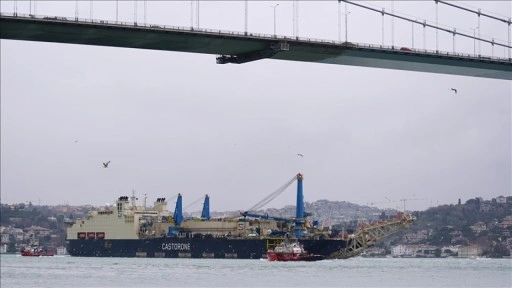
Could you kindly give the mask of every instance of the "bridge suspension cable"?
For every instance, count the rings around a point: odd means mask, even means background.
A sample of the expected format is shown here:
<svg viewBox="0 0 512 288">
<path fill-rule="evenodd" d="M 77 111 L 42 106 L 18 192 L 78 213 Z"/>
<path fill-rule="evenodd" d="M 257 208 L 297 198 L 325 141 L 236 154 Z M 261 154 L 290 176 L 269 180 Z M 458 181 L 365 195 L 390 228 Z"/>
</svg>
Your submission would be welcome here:
<svg viewBox="0 0 512 288">
<path fill-rule="evenodd" d="M 454 34 L 477 40 L 491 44 L 508 48 L 512 48 L 512 46 L 498 42 L 496 42 L 493 40 L 489 40 L 473 36 L 467 34 L 454 31 L 446 28 L 438 27 L 434 25 L 425 22 L 427 21 L 421 22 L 417 20 L 405 17 L 374 8 L 357 3 L 351 1 L 345 0 L 339 0 L 349 4 L 377 12 L 378 13 L 387 15 L 407 21 L 419 24 L 424 27 L 428 27 L 436 29 L 447 32 L 451 34 Z"/>
<path fill-rule="evenodd" d="M 503 22 L 508 25 L 508 40 L 507 42 L 510 47 L 511 45 L 510 31 L 511 25 L 511 18 L 506 19 L 494 16 L 486 13 L 482 13 L 480 9 L 476 10 L 474 10 L 458 5 L 444 1 L 440 0 L 433 0 L 437 3 L 435 4 L 439 3 L 459 9 L 478 15 L 478 27 L 480 27 L 480 15 L 485 17 Z M 480 28 L 478 29 L 479 33 L 479 37 L 480 35 Z M 480 52 L 480 42 L 479 44 L 479 54 Z M 509 52 L 509 59 L 510 57 L 510 50 Z M 493 44 L 493 51 L 494 49 L 494 43 Z M 494 51 L 493 52 L 492 54 L 494 54 Z"/>
<path fill-rule="evenodd" d="M 511 23 L 511 19 L 505 19 L 494 16 L 489 14 L 483 13 L 479 10 L 478 11 L 463 7 L 464 6 L 457 5 L 446 1 L 438 0 L 434 0 L 434 1 L 450 6 L 467 11 L 472 13 L 490 18 L 496 20 L 507 23 L 509 26 Z"/>
</svg>

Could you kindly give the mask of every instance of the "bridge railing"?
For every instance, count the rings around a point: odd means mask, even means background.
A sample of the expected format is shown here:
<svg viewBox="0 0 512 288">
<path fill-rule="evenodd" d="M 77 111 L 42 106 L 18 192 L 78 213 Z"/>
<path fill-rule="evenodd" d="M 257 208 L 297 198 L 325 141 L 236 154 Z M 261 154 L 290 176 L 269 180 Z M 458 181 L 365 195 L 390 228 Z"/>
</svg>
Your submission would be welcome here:
<svg viewBox="0 0 512 288">
<path fill-rule="evenodd" d="M 206 34 L 237 36 L 248 38 L 290 41 L 296 41 L 327 45 L 340 46 L 347 46 L 356 48 L 360 48 L 382 50 L 393 50 L 402 53 L 409 53 L 429 55 L 439 55 L 460 58 L 469 58 L 477 60 L 487 60 L 508 63 L 512 62 L 512 58 L 501 57 L 485 55 L 478 55 L 465 53 L 432 50 L 428 49 L 423 49 L 408 47 L 370 44 L 366 43 L 357 43 L 323 39 L 304 37 L 296 37 L 259 33 L 234 31 L 217 29 L 210 29 L 168 25 L 108 20 L 55 16 L 1 12 L 0 15 L 14 18 L 35 19 L 42 20 L 55 21 L 67 23 L 71 22 L 80 23 L 88 23 L 104 25 L 109 25 L 125 27 L 131 27 L 177 31 L 185 31 Z"/>
</svg>

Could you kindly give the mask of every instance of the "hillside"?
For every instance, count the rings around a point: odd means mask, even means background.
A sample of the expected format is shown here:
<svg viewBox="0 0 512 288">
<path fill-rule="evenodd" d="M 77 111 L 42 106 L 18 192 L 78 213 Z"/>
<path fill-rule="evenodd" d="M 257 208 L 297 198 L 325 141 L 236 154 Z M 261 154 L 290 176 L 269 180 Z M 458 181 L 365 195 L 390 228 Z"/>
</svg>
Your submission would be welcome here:
<svg viewBox="0 0 512 288">
<path fill-rule="evenodd" d="M 492 257 L 500 257 L 509 255 L 512 248 L 512 197 L 498 197 L 490 200 L 485 200 L 481 198 L 470 199 L 463 204 L 437 206 L 424 211 L 411 212 L 417 219 L 407 230 L 383 240 L 376 246 L 389 252 L 393 245 L 404 244 L 420 244 L 440 247 L 477 245 L 483 249 L 483 254 Z M 38 239 L 41 243 L 54 246 L 60 246 L 65 244 L 66 221 L 84 217 L 88 211 L 96 207 L 84 206 L 71 207 L 66 205 L 52 206 L 24 205 L 10 205 L 2 204 L 0 208 L 0 224 L 2 228 L 2 244 L 9 245 L 12 251 L 16 244 L 27 244 L 34 235 L 34 227 L 45 228 L 49 232 Z M 396 211 L 392 210 L 383 210 L 373 207 L 359 205 L 343 201 L 319 200 L 311 203 L 305 203 L 305 209 L 323 226 L 331 226 L 338 230 L 353 231 L 361 224 L 393 217 Z M 266 214 L 281 217 L 294 217 L 296 207 L 290 205 L 279 209 L 275 208 L 257 211 L 258 214 Z M 219 217 L 227 215 L 237 215 L 239 211 L 229 212 L 212 212 L 212 217 Z M 195 212 L 187 215 L 194 216 Z"/>
</svg>

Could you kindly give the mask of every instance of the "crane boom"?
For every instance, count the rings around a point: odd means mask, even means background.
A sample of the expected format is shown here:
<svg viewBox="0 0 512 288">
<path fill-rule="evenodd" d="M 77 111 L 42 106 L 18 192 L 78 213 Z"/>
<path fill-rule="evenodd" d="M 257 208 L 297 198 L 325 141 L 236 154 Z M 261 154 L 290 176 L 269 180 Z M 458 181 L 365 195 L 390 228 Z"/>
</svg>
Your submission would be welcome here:
<svg viewBox="0 0 512 288">
<path fill-rule="evenodd" d="M 345 259 L 359 255 L 367 248 L 372 246 L 379 240 L 404 229 L 415 220 L 412 215 L 400 212 L 395 219 L 361 226 L 357 232 L 349 237 L 349 245 L 345 248 L 330 255 L 330 258 Z"/>
<path fill-rule="evenodd" d="M 261 208 L 270 202 L 283 192 L 296 180 L 297 180 L 297 176 L 294 176 L 294 177 L 281 186 L 276 190 L 267 196 L 259 202 L 252 207 L 247 210 L 248 211 L 253 211 L 257 210 Z"/>
<path fill-rule="evenodd" d="M 184 210 L 185 210 L 200 202 L 200 201 L 204 199 L 204 196 L 201 196 L 201 197 L 195 200 L 191 203 L 185 207 L 184 206 Z"/>
<path fill-rule="evenodd" d="M 269 214 L 260 215 L 262 214 L 256 214 L 248 212 L 244 212 L 240 214 L 242 215 L 241 216 L 247 217 L 251 217 L 255 218 L 268 220 L 281 221 L 287 223 L 291 223 L 296 222 L 296 219 L 292 218 L 279 217 L 271 216 L 267 215 Z"/>
</svg>

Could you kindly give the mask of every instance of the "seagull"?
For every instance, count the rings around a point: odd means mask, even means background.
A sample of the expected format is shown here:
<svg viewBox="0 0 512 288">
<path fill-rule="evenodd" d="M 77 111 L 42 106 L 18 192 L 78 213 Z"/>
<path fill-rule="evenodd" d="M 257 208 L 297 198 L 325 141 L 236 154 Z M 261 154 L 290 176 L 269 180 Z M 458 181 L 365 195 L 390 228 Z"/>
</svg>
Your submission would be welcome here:
<svg viewBox="0 0 512 288">
<path fill-rule="evenodd" d="M 457 89 L 453 88 L 450 89 L 455 92 L 456 95 L 457 93 Z"/>
<path fill-rule="evenodd" d="M 297 154 L 297 156 L 303 157 L 303 155 L 301 154 Z"/>
<path fill-rule="evenodd" d="M 107 161 L 109 162 L 103 163 L 104 168 L 108 168 L 108 166 L 111 161 Z"/>
</svg>

